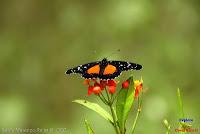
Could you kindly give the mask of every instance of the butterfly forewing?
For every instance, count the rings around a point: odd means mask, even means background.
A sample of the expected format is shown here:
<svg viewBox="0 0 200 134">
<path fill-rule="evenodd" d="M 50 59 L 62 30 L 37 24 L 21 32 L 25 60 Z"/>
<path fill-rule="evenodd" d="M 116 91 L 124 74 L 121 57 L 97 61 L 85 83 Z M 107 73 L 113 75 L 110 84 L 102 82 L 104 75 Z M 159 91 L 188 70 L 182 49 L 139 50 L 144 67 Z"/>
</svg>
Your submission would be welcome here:
<svg viewBox="0 0 200 134">
<path fill-rule="evenodd" d="M 94 66 L 99 64 L 99 62 L 90 62 L 92 63 L 83 64 L 85 65 L 80 65 L 76 67 L 69 69 L 66 71 L 66 74 L 76 73 L 80 73 L 81 74 L 87 73 L 87 70 Z"/>
<path fill-rule="evenodd" d="M 143 67 L 139 64 L 129 62 L 121 61 L 109 61 L 109 63 L 117 67 L 118 71 L 120 71 L 121 72 L 122 71 L 135 70 L 139 70 Z"/>
</svg>

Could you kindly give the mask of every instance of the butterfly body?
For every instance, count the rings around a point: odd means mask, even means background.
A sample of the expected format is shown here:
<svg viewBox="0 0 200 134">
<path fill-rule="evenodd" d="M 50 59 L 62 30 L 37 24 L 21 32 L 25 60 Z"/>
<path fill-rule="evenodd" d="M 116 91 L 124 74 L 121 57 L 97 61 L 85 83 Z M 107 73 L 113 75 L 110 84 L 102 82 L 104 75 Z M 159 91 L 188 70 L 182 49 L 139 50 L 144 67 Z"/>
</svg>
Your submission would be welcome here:
<svg viewBox="0 0 200 134">
<path fill-rule="evenodd" d="M 97 78 L 106 80 L 111 79 L 113 79 L 121 74 L 122 71 L 135 70 L 140 70 L 142 67 L 142 65 L 134 63 L 122 61 L 110 61 L 105 58 L 101 61 L 98 61 L 89 63 L 72 68 L 66 71 L 66 74 L 77 73 L 81 74 L 83 78 L 90 79 Z"/>
</svg>

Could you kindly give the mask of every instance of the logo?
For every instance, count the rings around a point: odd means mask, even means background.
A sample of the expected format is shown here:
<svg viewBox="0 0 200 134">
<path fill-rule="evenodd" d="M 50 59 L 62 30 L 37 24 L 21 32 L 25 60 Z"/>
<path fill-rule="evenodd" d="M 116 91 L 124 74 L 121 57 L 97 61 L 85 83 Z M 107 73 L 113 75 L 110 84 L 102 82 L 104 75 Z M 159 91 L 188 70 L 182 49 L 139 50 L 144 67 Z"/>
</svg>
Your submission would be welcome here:
<svg viewBox="0 0 200 134">
<path fill-rule="evenodd" d="M 189 119 L 185 118 L 186 119 L 179 119 L 179 122 L 193 122 L 193 119 Z"/>
<path fill-rule="evenodd" d="M 187 129 L 175 129 L 175 132 L 198 132 L 198 129 L 196 128 L 191 128 Z"/>
<path fill-rule="evenodd" d="M 191 122 L 192 124 L 193 120 L 194 119 L 187 118 L 183 118 L 178 120 L 180 124 L 180 128 L 176 128 L 175 131 L 175 132 L 179 133 L 177 132 L 189 132 L 193 133 L 194 132 L 198 132 L 198 129 L 196 128 L 192 128 Z"/>
</svg>

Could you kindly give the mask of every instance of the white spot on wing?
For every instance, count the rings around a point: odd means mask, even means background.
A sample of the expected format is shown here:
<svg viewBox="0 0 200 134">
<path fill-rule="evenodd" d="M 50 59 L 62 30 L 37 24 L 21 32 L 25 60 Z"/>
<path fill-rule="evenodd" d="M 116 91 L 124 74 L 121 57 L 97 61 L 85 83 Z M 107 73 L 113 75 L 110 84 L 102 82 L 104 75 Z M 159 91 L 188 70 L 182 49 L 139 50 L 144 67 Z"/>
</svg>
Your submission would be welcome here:
<svg viewBox="0 0 200 134">
<path fill-rule="evenodd" d="M 129 62 L 127 67 L 128 69 L 131 65 Z"/>
<path fill-rule="evenodd" d="M 134 68 L 137 68 L 137 64 L 136 63 Z"/>
</svg>

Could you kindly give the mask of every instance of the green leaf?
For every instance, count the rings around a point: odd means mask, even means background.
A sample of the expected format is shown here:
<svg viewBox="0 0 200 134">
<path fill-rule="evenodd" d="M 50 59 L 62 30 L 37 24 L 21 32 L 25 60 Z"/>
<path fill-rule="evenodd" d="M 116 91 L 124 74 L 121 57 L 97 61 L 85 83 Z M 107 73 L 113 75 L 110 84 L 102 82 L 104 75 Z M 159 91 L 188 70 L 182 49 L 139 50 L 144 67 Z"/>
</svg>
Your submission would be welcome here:
<svg viewBox="0 0 200 134">
<path fill-rule="evenodd" d="M 87 130 L 87 134 L 94 134 L 94 132 L 91 127 L 87 120 L 85 118 L 85 123 Z"/>
<path fill-rule="evenodd" d="M 166 134 L 170 134 L 171 125 L 170 127 L 168 120 L 164 119 L 163 122 L 164 125 L 166 129 Z"/>
<path fill-rule="evenodd" d="M 179 118 L 181 119 L 185 118 L 184 117 L 183 105 L 181 95 L 179 87 L 177 90 L 177 94 L 179 107 Z"/>
<path fill-rule="evenodd" d="M 94 103 L 84 100 L 74 100 L 73 102 L 80 104 L 94 111 L 107 120 L 111 123 L 113 124 L 113 120 L 110 114 L 106 111 L 100 106 L 98 104 Z"/>
<path fill-rule="evenodd" d="M 184 116 L 183 105 L 182 99 L 179 87 L 177 90 L 178 103 L 179 107 L 179 119 L 184 119 Z M 183 124 L 179 123 L 179 127 L 181 128 L 185 128 L 183 127 L 184 125 Z M 184 134 L 184 132 L 180 132 L 180 134 Z"/>
<path fill-rule="evenodd" d="M 134 101 L 134 91 L 135 93 L 133 81 L 133 76 L 132 76 L 128 79 L 129 83 L 129 88 L 127 89 L 121 89 L 117 98 L 116 107 L 116 112 L 120 128 L 122 133 L 126 132 L 125 131 L 125 124 L 128 117 L 128 115 L 130 111 Z"/>
</svg>

